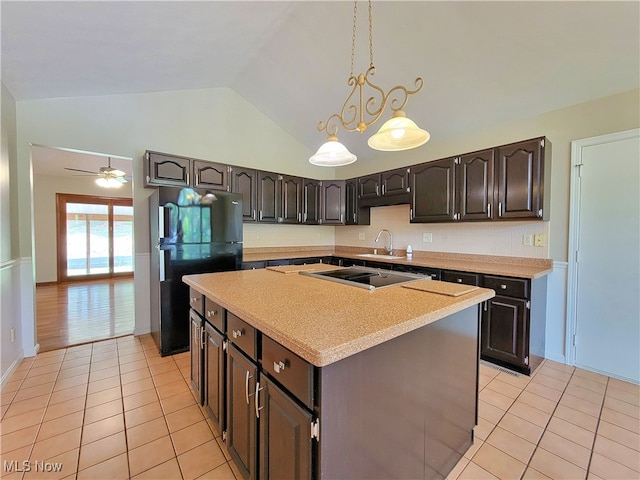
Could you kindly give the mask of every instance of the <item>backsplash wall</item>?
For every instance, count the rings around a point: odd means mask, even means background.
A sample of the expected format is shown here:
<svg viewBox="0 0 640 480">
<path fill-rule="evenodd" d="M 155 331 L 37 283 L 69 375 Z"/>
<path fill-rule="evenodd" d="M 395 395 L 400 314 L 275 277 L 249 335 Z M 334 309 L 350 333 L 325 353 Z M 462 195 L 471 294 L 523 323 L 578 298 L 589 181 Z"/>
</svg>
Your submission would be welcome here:
<svg viewBox="0 0 640 480">
<path fill-rule="evenodd" d="M 409 205 L 398 205 L 371 208 L 371 224 L 367 226 L 347 226 L 335 228 L 335 245 L 377 248 L 381 254 L 388 241 L 388 236 L 383 234 L 378 244 L 374 241 L 377 234 L 383 228 L 390 230 L 393 235 L 393 245 L 396 250 L 404 251 L 409 243 L 415 251 L 433 251 L 538 258 L 549 258 L 549 222 L 535 221 L 510 221 L 428 224 L 409 224 Z M 544 247 L 523 246 L 523 235 L 544 235 Z M 423 242 L 423 233 L 432 233 L 432 242 Z M 364 233 L 364 240 L 359 239 L 360 233 Z"/>
</svg>

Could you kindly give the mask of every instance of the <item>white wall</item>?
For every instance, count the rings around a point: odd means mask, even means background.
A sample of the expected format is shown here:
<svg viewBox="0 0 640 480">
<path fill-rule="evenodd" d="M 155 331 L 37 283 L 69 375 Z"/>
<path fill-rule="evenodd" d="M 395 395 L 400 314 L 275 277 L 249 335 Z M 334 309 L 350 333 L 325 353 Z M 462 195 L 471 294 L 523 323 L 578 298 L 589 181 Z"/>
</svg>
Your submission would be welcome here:
<svg viewBox="0 0 640 480">
<path fill-rule="evenodd" d="M 18 221 L 16 204 L 14 199 L 16 190 L 16 108 L 15 101 L 9 92 L 2 83 L 1 89 L 0 186 L 0 385 L 5 383 L 24 355 L 20 295 L 20 260 L 18 256 Z M 15 335 L 12 342 L 12 329 Z"/>
<path fill-rule="evenodd" d="M 43 175 L 33 175 L 33 196 L 35 255 L 36 283 L 57 281 L 57 231 L 56 194 L 60 193 L 124 198 L 132 198 L 132 190 L 130 181 L 117 189 L 106 189 L 96 186 L 94 177 L 76 177 L 72 178 Z"/>
</svg>

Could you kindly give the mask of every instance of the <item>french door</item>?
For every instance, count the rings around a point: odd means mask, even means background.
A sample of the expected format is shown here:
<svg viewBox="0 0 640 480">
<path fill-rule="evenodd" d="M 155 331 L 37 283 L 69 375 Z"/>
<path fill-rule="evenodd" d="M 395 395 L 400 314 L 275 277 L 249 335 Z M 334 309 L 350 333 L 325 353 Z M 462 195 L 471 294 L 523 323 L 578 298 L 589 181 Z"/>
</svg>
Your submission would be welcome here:
<svg viewBox="0 0 640 480">
<path fill-rule="evenodd" d="M 57 194 L 57 232 L 58 282 L 127 276 L 133 273 L 133 212 L 132 199 L 66 194 Z"/>
</svg>

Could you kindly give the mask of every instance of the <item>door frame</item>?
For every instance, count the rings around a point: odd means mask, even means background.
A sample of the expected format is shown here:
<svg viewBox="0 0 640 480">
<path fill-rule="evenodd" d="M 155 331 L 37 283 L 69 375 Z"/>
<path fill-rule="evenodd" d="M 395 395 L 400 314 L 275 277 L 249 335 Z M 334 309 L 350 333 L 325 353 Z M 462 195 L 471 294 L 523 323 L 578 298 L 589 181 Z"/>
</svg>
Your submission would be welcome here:
<svg viewBox="0 0 640 480">
<path fill-rule="evenodd" d="M 580 166 L 582 162 L 582 153 L 584 148 L 592 146 L 605 144 L 640 137 L 640 128 L 571 141 L 570 197 L 569 214 L 568 263 L 566 328 L 565 339 L 566 364 L 575 365 L 576 359 L 575 337 L 577 328 L 577 292 L 578 274 L 577 255 L 579 247 L 580 207 L 581 186 L 580 181 Z"/>
</svg>

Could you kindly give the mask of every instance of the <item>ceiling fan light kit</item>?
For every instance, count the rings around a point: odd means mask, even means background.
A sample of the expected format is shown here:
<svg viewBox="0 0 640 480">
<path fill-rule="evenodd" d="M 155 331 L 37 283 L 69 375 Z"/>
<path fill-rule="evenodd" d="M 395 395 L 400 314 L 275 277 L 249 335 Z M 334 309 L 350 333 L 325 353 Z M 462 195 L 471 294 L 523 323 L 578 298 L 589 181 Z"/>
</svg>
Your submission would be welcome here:
<svg viewBox="0 0 640 480">
<path fill-rule="evenodd" d="M 368 140 L 368 145 L 373 149 L 383 151 L 403 151 L 424 145 L 430 138 L 429 132 L 420 128 L 408 118 L 403 110 L 409 96 L 419 92 L 423 86 L 423 78 L 417 77 L 414 82 L 415 89 L 410 90 L 399 84 L 385 93 L 383 89 L 370 81 L 370 77 L 376 73 L 373 58 L 372 13 L 371 0 L 368 1 L 369 23 L 369 43 L 370 65 L 366 72 L 355 76 L 353 72 L 354 61 L 357 11 L 357 0 L 354 0 L 354 5 L 351 62 L 351 72 L 347 83 L 352 88 L 339 113 L 331 114 L 326 122 L 320 121 L 317 127 L 318 131 L 328 134 L 328 140 L 309 160 L 312 164 L 322 166 L 339 166 L 351 164 L 358 158 L 348 151 L 346 147 L 338 142 L 337 135 L 339 125 L 349 132 L 357 131 L 361 134 L 370 126 L 379 120 L 388 103 L 392 112 L 392 118 L 383 124 L 379 131 Z M 374 95 L 364 94 L 367 86 L 375 91 Z M 327 151 L 334 152 L 329 161 Z M 357 92 L 358 103 L 354 100 Z"/>
<path fill-rule="evenodd" d="M 108 156 L 108 166 L 99 168 L 99 172 L 94 172 L 86 170 L 71 168 L 64 168 L 67 170 L 81 172 L 88 175 L 97 175 L 98 177 L 95 182 L 99 186 L 103 188 L 120 188 L 123 184 L 128 182 L 125 177 L 126 173 L 120 170 L 111 167 L 111 158 Z"/>
</svg>

